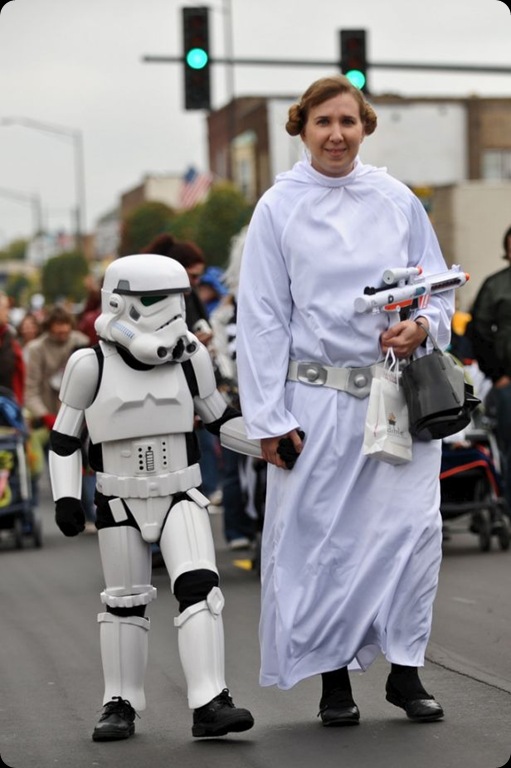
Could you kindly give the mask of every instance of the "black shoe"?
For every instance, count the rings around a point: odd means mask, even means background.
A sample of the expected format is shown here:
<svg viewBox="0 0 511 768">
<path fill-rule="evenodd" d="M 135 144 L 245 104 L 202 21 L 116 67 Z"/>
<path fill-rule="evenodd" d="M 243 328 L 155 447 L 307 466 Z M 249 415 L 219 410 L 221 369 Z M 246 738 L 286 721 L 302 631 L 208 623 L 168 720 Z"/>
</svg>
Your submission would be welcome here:
<svg viewBox="0 0 511 768">
<path fill-rule="evenodd" d="M 102 713 L 98 722 L 93 732 L 92 739 L 95 741 L 105 741 L 125 739 L 134 734 L 135 730 L 134 722 L 136 715 L 135 709 L 131 706 L 130 702 L 117 695 L 117 697 L 112 697 L 112 701 L 104 705 Z"/>
<path fill-rule="evenodd" d="M 386 700 L 398 707 L 404 709 L 409 719 L 418 722 L 430 722 L 438 720 L 444 717 L 444 712 L 442 707 L 433 697 L 426 693 L 414 695 L 410 694 L 406 696 L 399 692 L 389 676 L 386 685 Z"/>
<path fill-rule="evenodd" d="M 318 714 L 321 718 L 323 725 L 328 727 L 332 726 L 359 725 L 360 715 L 359 710 L 352 697 L 350 692 L 339 690 L 335 690 L 320 699 L 320 710 Z"/>
<path fill-rule="evenodd" d="M 210 737 L 223 736 L 230 732 L 243 732 L 253 727 L 254 721 L 252 714 L 247 709 L 236 708 L 229 693 L 228 689 L 224 689 L 221 693 L 206 704 L 194 710 L 193 717 L 192 735 L 196 737 Z"/>
</svg>

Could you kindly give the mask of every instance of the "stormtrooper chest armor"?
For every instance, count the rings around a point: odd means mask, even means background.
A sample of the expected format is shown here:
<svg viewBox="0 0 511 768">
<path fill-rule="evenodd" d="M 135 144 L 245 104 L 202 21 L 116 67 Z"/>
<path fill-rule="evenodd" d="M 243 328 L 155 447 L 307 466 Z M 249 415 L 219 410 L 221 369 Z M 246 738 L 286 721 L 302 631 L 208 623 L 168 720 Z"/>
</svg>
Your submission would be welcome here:
<svg viewBox="0 0 511 768">
<path fill-rule="evenodd" d="M 177 468 L 172 456 L 179 445 L 180 458 L 176 464 L 183 466 L 186 462 L 182 452 L 185 433 L 192 432 L 194 416 L 193 401 L 181 364 L 166 364 L 142 371 L 132 369 L 126 365 L 115 348 L 105 350 L 104 362 L 100 385 L 94 401 L 84 412 L 92 443 L 103 445 L 103 456 L 111 459 L 114 449 L 124 470 L 116 463 L 119 474 L 149 474 L 168 471 Z M 105 471 L 111 471 L 115 468 L 105 466 Z"/>
</svg>

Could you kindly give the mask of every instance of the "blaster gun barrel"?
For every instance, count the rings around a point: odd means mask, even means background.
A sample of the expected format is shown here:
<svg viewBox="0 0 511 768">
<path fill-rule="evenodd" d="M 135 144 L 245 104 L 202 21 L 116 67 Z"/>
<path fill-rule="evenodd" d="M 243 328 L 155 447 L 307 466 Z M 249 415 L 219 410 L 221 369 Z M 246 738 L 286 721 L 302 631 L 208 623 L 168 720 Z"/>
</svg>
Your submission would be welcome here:
<svg viewBox="0 0 511 768">
<path fill-rule="evenodd" d="M 383 274 L 383 282 L 387 285 L 395 285 L 400 283 L 403 281 L 408 281 L 412 278 L 422 274 L 422 267 L 410 267 L 408 268 L 400 268 L 386 269 Z"/>
<path fill-rule="evenodd" d="M 459 266 L 453 266 L 450 270 L 434 275 L 423 275 L 414 281 L 411 274 L 412 282 L 383 288 L 376 291 L 372 289 L 362 296 L 356 298 L 354 304 L 355 313 L 364 313 L 384 311 L 396 311 L 416 304 L 423 297 L 440 293 L 460 287 L 469 280 L 469 274 L 462 271 Z M 392 273 L 400 279 L 401 269 L 386 270 L 387 277 Z"/>
</svg>

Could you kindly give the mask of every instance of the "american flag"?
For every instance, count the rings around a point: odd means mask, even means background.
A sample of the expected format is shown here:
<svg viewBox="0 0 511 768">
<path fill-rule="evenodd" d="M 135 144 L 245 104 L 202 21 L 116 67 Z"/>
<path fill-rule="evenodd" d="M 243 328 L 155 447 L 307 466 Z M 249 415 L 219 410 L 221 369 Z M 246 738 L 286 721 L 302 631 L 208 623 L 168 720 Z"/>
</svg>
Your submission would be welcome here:
<svg viewBox="0 0 511 768">
<path fill-rule="evenodd" d="M 204 200 L 210 188 L 213 179 L 212 174 L 208 172 L 204 173 L 200 173 L 191 165 L 183 176 L 182 182 L 180 202 L 180 207 L 185 210 L 191 208 Z"/>
</svg>

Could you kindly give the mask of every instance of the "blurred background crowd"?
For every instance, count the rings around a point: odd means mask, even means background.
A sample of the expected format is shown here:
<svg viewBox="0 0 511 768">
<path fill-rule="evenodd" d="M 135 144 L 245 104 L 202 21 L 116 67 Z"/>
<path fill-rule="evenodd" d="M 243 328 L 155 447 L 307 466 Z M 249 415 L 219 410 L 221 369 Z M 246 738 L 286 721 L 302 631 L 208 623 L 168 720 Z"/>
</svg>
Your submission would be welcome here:
<svg viewBox="0 0 511 768">
<path fill-rule="evenodd" d="M 47 470 L 47 452 L 49 436 L 59 408 L 59 392 L 65 365 L 75 349 L 97 344 L 95 321 L 101 311 L 101 274 L 91 270 L 81 275 L 79 289 L 49 301 L 37 284 L 18 299 L 7 290 L 0 291 L 0 386 L 4 395 L 12 398 L 21 406 L 28 429 L 28 458 L 34 505 L 38 502 L 40 478 Z M 139 251 L 160 254 L 177 260 L 187 270 L 191 288 L 186 298 L 187 325 L 209 350 L 213 362 L 219 388 L 229 402 L 239 407 L 236 371 L 236 298 L 245 226 L 231 238 L 224 267 L 209 264 L 206 254 L 195 242 L 179 239 L 166 231 L 150 239 Z M 260 477 L 252 461 L 221 447 L 218 439 L 207 431 L 197 417 L 195 425 L 201 451 L 202 490 L 211 501 L 210 512 L 223 515 L 223 530 L 227 546 L 233 550 L 251 550 L 254 546 L 259 527 L 256 503 Z M 83 500 L 87 518 L 86 533 L 95 533 L 94 474 L 87 462 L 87 435 L 83 434 Z M 158 549 L 155 545 L 153 560 L 158 565 Z"/>
</svg>

